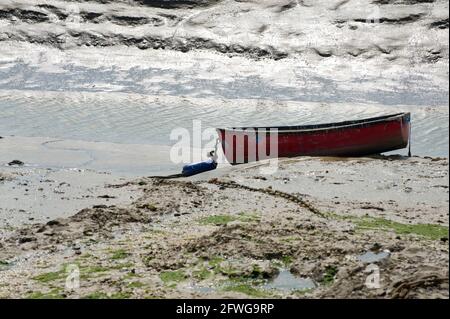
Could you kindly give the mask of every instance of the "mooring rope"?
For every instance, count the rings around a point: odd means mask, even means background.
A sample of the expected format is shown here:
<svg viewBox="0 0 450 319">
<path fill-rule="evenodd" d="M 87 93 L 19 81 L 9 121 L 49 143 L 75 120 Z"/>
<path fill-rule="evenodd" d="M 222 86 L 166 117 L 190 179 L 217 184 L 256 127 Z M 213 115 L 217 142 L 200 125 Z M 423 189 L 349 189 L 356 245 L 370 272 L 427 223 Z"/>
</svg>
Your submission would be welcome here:
<svg viewBox="0 0 450 319">
<path fill-rule="evenodd" d="M 412 124 L 410 121 L 409 130 L 409 134 L 408 149 L 408 157 L 411 157 L 411 140 L 412 138 L 411 136 L 412 132 L 411 134 L 412 130 Z"/>
<path fill-rule="evenodd" d="M 280 197 L 295 203 L 315 214 L 324 218 L 328 218 L 324 213 L 320 211 L 310 203 L 292 194 L 280 191 L 267 188 L 265 189 L 255 188 L 237 183 L 233 181 L 221 181 L 215 178 L 208 181 L 208 183 L 229 188 L 237 188 L 249 191 L 265 193 L 273 196 Z"/>
<path fill-rule="evenodd" d="M 185 177 L 182 173 L 178 173 L 180 174 L 175 174 L 163 176 L 146 176 L 146 178 L 164 179 L 169 179 Z"/>
</svg>

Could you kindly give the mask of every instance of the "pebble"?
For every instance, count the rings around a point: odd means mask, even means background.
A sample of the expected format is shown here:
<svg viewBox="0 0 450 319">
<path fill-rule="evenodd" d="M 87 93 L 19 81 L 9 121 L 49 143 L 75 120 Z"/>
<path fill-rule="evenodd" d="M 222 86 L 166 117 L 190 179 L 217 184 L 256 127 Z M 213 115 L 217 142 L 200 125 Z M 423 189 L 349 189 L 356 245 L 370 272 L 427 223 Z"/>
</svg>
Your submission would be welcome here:
<svg viewBox="0 0 450 319">
<path fill-rule="evenodd" d="M 31 237 L 22 237 L 18 239 L 19 244 L 21 244 L 33 241 L 35 239 Z"/>
<path fill-rule="evenodd" d="M 19 160 L 14 160 L 8 163 L 9 166 L 23 166 L 24 164 L 25 163 Z"/>
<path fill-rule="evenodd" d="M 370 250 L 373 251 L 377 251 L 381 249 L 382 245 L 378 243 L 374 243 Z"/>
<path fill-rule="evenodd" d="M 91 230 L 84 230 L 83 233 L 85 236 L 92 236 L 93 235 L 93 231 Z"/>
</svg>

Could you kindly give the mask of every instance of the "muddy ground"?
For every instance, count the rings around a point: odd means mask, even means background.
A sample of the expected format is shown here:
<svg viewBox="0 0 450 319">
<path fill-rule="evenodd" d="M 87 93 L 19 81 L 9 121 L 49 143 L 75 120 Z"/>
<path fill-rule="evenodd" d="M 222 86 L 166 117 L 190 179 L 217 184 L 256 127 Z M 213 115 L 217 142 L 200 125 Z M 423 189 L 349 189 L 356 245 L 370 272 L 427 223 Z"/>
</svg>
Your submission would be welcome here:
<svg viewBox="0 0 450 319">
<path fill-rule="evenodd" d="M 146 177 L 104 185 L 103 193 L 107 194 L 123 190 L 137 195 L 131 203 L 100 203 L 83 209 L 66 218 L 57 218 L 44 223 L 3 227 L 0 245 L 0 297 L 8 298 L 252 298 L 448 298 L 448 160 L 439 158 L 378 157 L 361 159 L 298 159 L 281 161 L 275 174 L 265 175 L 260 169 L 263 165 L 247 165 L 225 170 L 220 170 L 188 179 L 171 180 Z M 2 167 L 0 184 L 14 182 L 14 173 L 5 173 Z M 79 276 L 79 288 L 74 279 Z"/>
</svg>

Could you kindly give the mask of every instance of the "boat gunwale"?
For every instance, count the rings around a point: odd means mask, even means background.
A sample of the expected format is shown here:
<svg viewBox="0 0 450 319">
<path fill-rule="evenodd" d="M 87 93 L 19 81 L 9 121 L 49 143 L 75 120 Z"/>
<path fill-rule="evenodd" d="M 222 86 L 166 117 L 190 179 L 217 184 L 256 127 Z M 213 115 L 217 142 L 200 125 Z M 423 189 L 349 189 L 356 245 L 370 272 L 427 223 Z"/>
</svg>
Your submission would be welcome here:
<svg viewBox="0 0 450 319">
<path fill-rule="evenodd" d="M 410 117 L 410 112 L 403 112 L 394 114 L 375 117 L 358 120 L 338 122 L 332 123 L 327 123 L 312 125 L 290 126 L 278 126 L 256 127 L 243 127 L 221 128 L 216 129 L 220 131 L 239 132 L 250 133 L 253 131 L 247 131 L 250 129 L 255 130 L 256 133 L 261 132 L 262 128 L 265 131 L 270 132 L 271 129 L 278 129 L 278 134 L 287 133 L 314 132 L 317 131 L 330 130 L 361 127 L 372 124 L 376 124 L 382 122 L 394 121 L 400 119 L 407 117 L 408 121 Z"/>
</svg>

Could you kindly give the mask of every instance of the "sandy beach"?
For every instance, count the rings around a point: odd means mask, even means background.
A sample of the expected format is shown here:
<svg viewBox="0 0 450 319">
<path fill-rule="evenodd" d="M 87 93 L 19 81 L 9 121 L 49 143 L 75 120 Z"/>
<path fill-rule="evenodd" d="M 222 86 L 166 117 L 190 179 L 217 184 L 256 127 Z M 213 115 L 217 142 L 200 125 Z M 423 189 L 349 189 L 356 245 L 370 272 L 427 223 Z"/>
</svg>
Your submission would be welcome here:
<svg viewBox="0 0 450 319">
<path fill-rule="evenodd" d="M 6 166 L 0 169 L 0 192 L 2 196 L 2 210 L 11 214 L 0 221 L 2 226 L 0 254 L 0 297 L 8 298 L 319 298 L 448 298 L 448 186 L 448 159 L 393 156 L 380 156 L 369 158 L 304 158 L 280 160 L 278 172 L 267 176 L 261 173 L 264 163 L 227 167 L 193 177 L 174 180 L 151 178 L 116 178 L 110 173 L 100 178 L 97 172 L 50 170 L 44 175 L 40 169 Z M 27 203 L 27 192 L 33 193 L 36 201 L 59 208 L 57 218 L 51 212 L 41 215 L 37 204 L 30 208 L 7 204 L 20 197 L 19 203 Z M 80 278 L 79 289 L 67 289 L 66 281 L 71 267 L 77 267 Z M 367 277 L 379 273 L 379 287 L 367 286 Z M 52 188 L 58 197 L 51 202 L 43 200 Z M 38 186 L 44 189 L 39 192 L 33 191 Z"/>
</svg>

